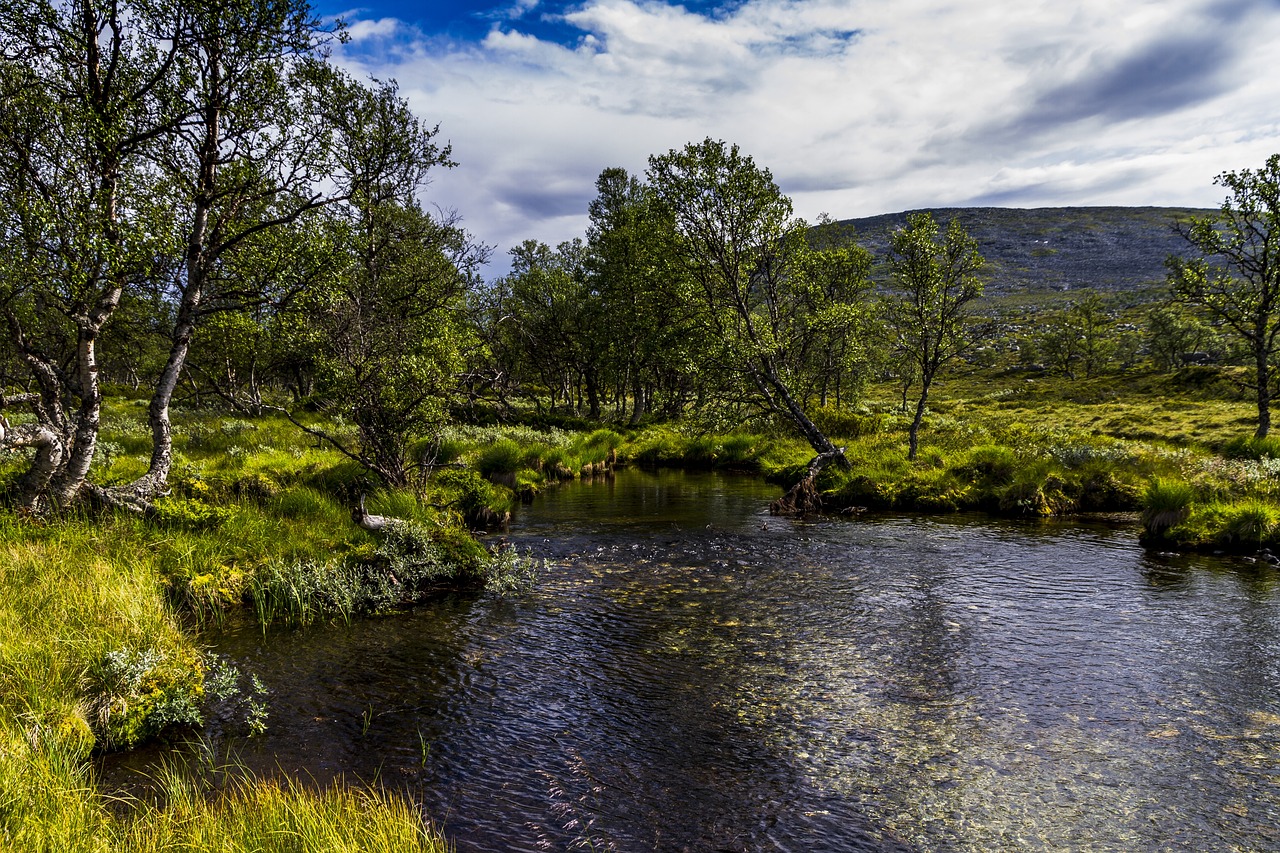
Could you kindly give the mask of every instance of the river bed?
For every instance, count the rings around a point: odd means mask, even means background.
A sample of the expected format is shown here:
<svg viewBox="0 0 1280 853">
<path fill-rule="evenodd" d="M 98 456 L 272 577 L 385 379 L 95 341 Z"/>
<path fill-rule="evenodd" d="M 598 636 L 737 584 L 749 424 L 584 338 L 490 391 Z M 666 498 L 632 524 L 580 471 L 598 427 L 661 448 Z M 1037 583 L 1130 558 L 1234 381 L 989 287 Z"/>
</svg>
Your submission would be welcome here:
<svg viewBox="0 0 1280 853">
<path fill-rule="evenodd" d="M 218 636 L 217 647 L 270 689 L 268 731 L 234 745 L 240 761 L 260 772 L 294 774 L 316 780 L 377 781 L 418 801 L 463 853 L 580 849 L 681 851 L 1280 850 L 1280 574 L 1266 565 L 1146 554 L 1131 525 L 999 521 L 980 517 L 867 516 L 804 522 L 768 516 L 777 489 L 748 477 L 625 470 L 615 478 L 551 489 L 514 518 L 508 540 L 549 564 L 531 591 L 511 596 L 455 596 L 391 617 L 267 634 L 250 627 Z M 117 775 L 155 758 L 138 754 L 110 770 Z"/>
</svg>

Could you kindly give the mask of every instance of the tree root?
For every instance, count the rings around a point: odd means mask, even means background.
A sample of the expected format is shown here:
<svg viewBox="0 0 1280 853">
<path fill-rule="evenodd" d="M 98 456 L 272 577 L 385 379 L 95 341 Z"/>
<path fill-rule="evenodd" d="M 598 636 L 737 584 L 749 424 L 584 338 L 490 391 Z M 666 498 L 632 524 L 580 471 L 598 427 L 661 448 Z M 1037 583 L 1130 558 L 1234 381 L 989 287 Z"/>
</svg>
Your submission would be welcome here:
<svg viewBox="0 0 1280 853">
<path fill-rule="evenodd" d="M 85 482 L 81 488 L 81 494 L 91 505 L 100 509 L 120 509 L 146 516 L 155 514 L 155 506 L 151 501 L 128 487 L 106 488 Z"/>
<path fill-rule="evenodd" d="M 843 447 L 831 452 L 820 454 L 812 460 L 804 477 L 798 482 L 783 496 L 770 504 L 770 513 L 774 515 L 798 516 L 823 512 L 823 501 L 816 484 L 817 478 L 828 465 L 834 462 L 847 468 L 849 464 L 843 453 Z"/>
<path fill-rule="evenodd" d="M 795 516 L 801 516 L 821 512 L 823 507 L 822 501 L 813 478 L 807 475 L 789 490 L 785 495 L 770 504 L 770 513 L 774 515 Z"/>
</svg>

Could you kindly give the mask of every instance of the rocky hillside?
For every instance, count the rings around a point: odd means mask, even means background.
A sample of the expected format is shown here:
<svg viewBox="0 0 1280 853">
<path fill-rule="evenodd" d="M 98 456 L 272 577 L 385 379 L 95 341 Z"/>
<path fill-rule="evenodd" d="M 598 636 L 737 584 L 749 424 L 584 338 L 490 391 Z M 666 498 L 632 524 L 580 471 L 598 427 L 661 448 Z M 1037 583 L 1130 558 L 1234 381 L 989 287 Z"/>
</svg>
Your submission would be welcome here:
<svg viewBox="0 0 1280 853">
<path fill-rule="evenodd" d="M 978 242 L 981 252 L 987 260 L 987 293 L 992 296 L 1029 296 L 1087 288 L 1115 291 L 1151 292 L 1163 286 L 1167 256 L 1187 253 L 1187 245 L 1172 227 L 1177 220 L 1213 212 L 1186 208 L 1146 207 L 1073 207 L 1026 209 L 994 208 L 949 208 L 930 211 L 943 227 L 955 217 Z M 889 234 L 906 223 L 907 212 L 841 221 L 837 227 L 855 229 L 857 242 L 873 251 L 880 262 L 887 256 Z"/>
</svg>

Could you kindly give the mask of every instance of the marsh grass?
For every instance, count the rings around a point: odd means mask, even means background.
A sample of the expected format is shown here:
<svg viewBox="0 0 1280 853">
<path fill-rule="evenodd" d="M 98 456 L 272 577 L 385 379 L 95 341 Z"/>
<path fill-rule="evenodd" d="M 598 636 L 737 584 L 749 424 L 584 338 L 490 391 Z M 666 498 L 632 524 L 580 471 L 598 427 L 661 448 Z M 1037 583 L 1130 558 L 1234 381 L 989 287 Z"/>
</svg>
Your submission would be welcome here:
<svg viewBox="0 0 1280 853">
<path fill-rule="evenodd" d="M 1186 520 L 1189 515 L 1196 496 L 1194 487 L 1185 481 L 1168 478 L 1155 478 L 1148 485 L 1144 493 L 1142 521 L 1147 534 L 1156 535 Z"/>
<path fill-rule="evenodd" d="M 709 436 L 677 425 L 574 433 L 528 427 L 456 427 L 414 450 L 444 467 L 415 491 L 381 491 L 363 470 L 276 418 L 234 418 L 178 410 L 173 492 L 152 518 L 109 515 L 42 522 L 0 511 L 0 840 L 12 850 L 442 850 L 411 808 L 373 792 L 338 785 L 318 794 L 295 784 L 225 776 L 213 788 L 203 776 L 167 776 L 162 803 L 106 804 L 95 791 L 84 758 L 92 748 L 123 748 L 199 718 L 207 662 L 186 627 L 216 621 L 247 603 L 261 620 L 298 624 L 396 608 L 425 591 L 462 583 L 507 592 L 527 587 L 538 566 L 512 550 L 485 551 L 461 524 L 469 513 L 502 513 L 558 480 L 595 474 L 613 463 L 758 472 L 784 484 L 799 479 L 813 451 L 781 428 Z M 1089 510 L 1144 509 L 1150 538 L 1162 547 L 1246 550 L 1275 545 L 1280 514 L 1280 465 L 1273 444 L 1248 441 L 1251 407 L 1223 390 L 1222 376 L 1200 373 L 1170 380 L 1141 376 L 1073 384 L 1047 377 L 961 375 L 935 391 L 917 462 L 905 459 L 905 425 L 894 387 L 872 388 L 857 410 L 821 413 L 852 463 L 849 473 L 829 467 L 818 484 L 832 507 L 864 506 L 934 512 L 973 509 L 1031 515 Z M 124 482 L 146 469 L 145 401 L 111 399 L 93 475 L 99 483 Z M 371 511 L 406 520 L 406 535 L 376 538 L 352 524 L 350 510 L 364 493 Z M 0 484 L 22 471 L 21 455 L 0 458 Z"/>
<path fill-rule="evenodd" d="M 0 711 L 8 719 L 22 719 L 28 731 L 52 732 L 86 750 L 93 745 L 128 746 L 146 739 L 168 723 L 190 722 L 201 691 L 201 657 L 192 640 L 184 634 L 160 592 L 163 583 L 148 556 L 124 548 L 111 532 L 82 523 L 51 526 L 26 539 L 12 523 L 0 533 L 6 538 L 0 545 Z"/>
<path fill-rule="evenodd" d="M 76 751 L 56 742 L 31 743 L 24 733 L 0 727 L 0 850 L 25 853 L 165 853 L 176 850 L 197 853 L 327 853 L 331 851 L 367 851 L 371 853 L 443 853 L 451 848 L 408 802 L 370 787 L 342 784 L 309 786 L 292 779 L 257 779 L 235 765 L 210 768 L 169 763 L 154 778 L 159 795 L 153 799 L 111 799 L 98 792 L 89 766 Z"/>
<path fill-rule="evenodd" d="M 490 554 L 468 535 L 434 483 L 427 494 L 373 489 L 367 476 L 328 450 L 308 445 L 294 428 L 275 419 L 230 419 L 180 411 L 175 417 L 181 436 L 169 494 L 149 517 L 107 514 L 42 521 L 0 511 L 0 850 L 24 851 L 444 850 L 444 845 L 409 805 L 367 789 L 336 785 L 317 792 L 292 782 L 234 779 L 212 791 L 199 778 L 170 774 L 161 803 L 105 801 L 94 786 L 85 758 L 95 749 L 119 749 L 197 725 L 213 706 L 205 684 L 209 663 L 190 630 L 248 604 L 262 619 L 295 623 L 393 609 L 437 588 L 482 585 L 492 578 L 497 592 L 519 589 L 537 569 L 526 557 Z M 134 401 L 113 401 L 104 424 L 102 455 L 94 463 L 98 482 L 122 482 L 145 469 L 149 440 Z M 405 520 L 402 530 L 377 538 L 353 524 L 350 511 L 358 495 L 368 492 L 370 510 Z M 0 478 L 12 479 L 23 468 L 21 455 L 0 460 Z M 502 501 L 502 491 L 482 496 Z"/>
</svg>

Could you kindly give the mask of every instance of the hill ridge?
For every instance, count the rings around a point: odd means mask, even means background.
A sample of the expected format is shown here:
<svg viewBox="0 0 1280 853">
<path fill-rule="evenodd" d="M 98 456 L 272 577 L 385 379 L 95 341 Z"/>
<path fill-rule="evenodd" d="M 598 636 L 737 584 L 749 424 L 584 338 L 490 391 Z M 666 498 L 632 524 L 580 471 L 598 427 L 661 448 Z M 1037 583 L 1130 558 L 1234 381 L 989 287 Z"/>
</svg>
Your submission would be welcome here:
<svg viewBox="0 0 1280 853">
<path fill-rule="evenodd" d="M 853 228 L 858 243 L 872 251 L 881 265 L 888 255 L 889 236 L 895 228 L 905 226 L 909 213 L 930 212 L 943 228 L 956 217 L 975 240 L 988 263 L 984 271 L 989 295 L 1008 295 L 1046 293 L 1092 288 L 1111 292 L 1142 291 L 1164 286 L 1167 257 L 1190 254 L 1190 245 L 1173 229 L 1177 220 L 1216 213 L 1214 209 L 1155 206 L 1068 206 L 1033 208 L 973 207 L 923 208 L 838 221 L 833 227 L 844 229 Z"/>
</svg>

